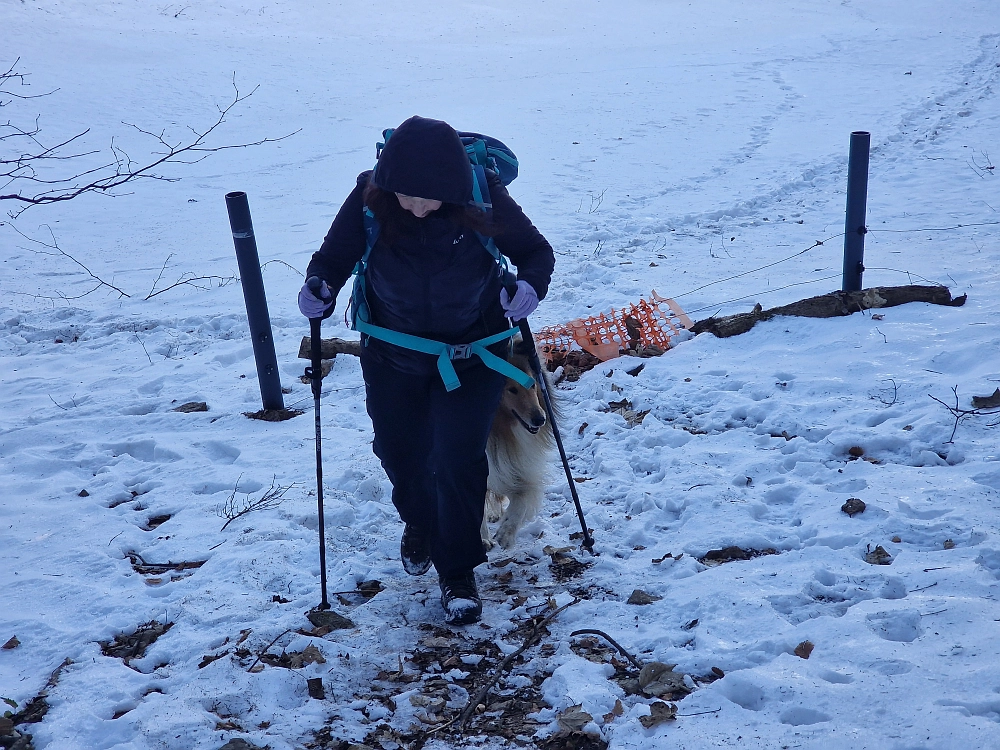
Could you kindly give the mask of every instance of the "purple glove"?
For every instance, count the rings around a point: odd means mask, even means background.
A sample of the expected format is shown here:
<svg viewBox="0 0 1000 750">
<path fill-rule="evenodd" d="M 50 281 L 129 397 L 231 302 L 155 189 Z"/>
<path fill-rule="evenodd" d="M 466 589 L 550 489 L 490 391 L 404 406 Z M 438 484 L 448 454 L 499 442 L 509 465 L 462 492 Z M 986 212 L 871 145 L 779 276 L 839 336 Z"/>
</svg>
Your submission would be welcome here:
<svg viewBox="0 0 1000 750">
<path fill-rule="evenodd" d="M 512 301 L 505 288 L 500 291 L 500 302 L 506 312 L 505 316 L 514 321 L 526 319 L 537 307 L 539 303 L 537 294 L 531 285 L 523 280 L 518 280 L 516 284 L 517 290 Z"/>
<path fill-rule="evenodd" d="M 328 309 L 332 307 L 335 301 L 325 281 L 323 281 L 319 291 L 322 299 L 318 299 L 305 283 L 298 293 L 298 306 L 302 314 L 306 317 L 311 319 L 316 318 L 322 318 Z"/>
</svg>

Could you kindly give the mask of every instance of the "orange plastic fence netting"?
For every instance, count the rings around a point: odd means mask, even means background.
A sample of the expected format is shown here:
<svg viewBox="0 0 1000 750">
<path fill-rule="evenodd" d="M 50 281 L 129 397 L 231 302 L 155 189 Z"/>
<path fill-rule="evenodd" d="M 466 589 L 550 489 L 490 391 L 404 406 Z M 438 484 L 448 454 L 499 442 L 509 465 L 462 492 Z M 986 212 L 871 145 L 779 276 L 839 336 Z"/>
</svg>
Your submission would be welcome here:
<svg viewBox="0 0 1000 750">
<path fill-rule="evenodd" d="M 659 295 L 653 290 L 650 301 L 643 299 L 622 309 L 571 321 L 565 324 L 545 327 L 533 334 L 539 350 L 549 362 L 574 350 L 581 349 L 604 361 L 629 353 L 665 351 L 673 346 L 682 330 L 691 328 L 692 322 L 675 301 Z"/>
</svg>

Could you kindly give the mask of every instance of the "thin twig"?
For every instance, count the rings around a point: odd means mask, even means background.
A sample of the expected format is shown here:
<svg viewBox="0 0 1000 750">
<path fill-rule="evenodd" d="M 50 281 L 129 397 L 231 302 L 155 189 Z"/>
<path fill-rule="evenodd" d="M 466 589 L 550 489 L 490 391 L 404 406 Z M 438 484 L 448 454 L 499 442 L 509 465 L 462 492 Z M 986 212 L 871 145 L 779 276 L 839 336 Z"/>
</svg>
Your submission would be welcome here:
<svg viewBox="0 0 1000 750">
<path fill-rule="evenodd" d="M 154 364 L 142 340 L 138 334 L 138 325 L 133 325 L 133 333 L 143 350 L 146 355 L 148 360 L 151 365 Z"/>
<path fill-rule="evenodd" d="M 676 716 L 681 717 L 687 717 L 717 713 L 723 709 L 721 707 L 717 709 L 705 711 L 687 714 L 676 714 Z"/>
<path fill-rule="evenodd" d="M 195 276 L 185 274 L 175 282 L 162 289 L 155 291 L 151 289 L 149 294 L 143 298 L 145 302 L 158 295 L 183 285 L 190 285 L 202 290 L 211 289 L 211 282 L 216 282 L 219 288 L 228 285 L 236 280 L 235 276 L 224 277 L 215 275 Z M 209 282 L 208 286 L 200 286 L 194 282 L 205 281 Z"/>
<path fill-rule="evenodd" d="M 634 657 L 611 637 L 606 633 L 600 630 L 594 629 L 582 629 L 570 633 L 571 637 L 584 634 L 589 634 L 598 635 L 604 638 L 620 652 L 635 668 L 641 670 L 644 665 Z"/>
<path fill-rule="evenodd" d="M 165 260 L 156 278 L 153 283 L 149 293 L 145 299 L 149 299 L 163 275 L 168 264 L 171 259 L 174 255 L 173 253 L 170 253 Z"/>
<path fill-rule="evenodd" d="M 580 599 L 576 599 L 557 609 L 543 619 L 535 623 L 532 631 L 525 639 L 521 647 L 506 657 L 497 668 L 491 677 L 475 696 L 470 701 L 459 717 L 459 728 L 463 733 L 467 724 L 478 705 L 484 701 L 489 692 L 500 677 L 509 667 L 514 660 L 539 640 L 545 626 L 566 609 L 580 602 Z M 436 729 L 443 729 L 447 724 Z M 450 723 L 454 723 L 454 719 Z"/>
<path fill-rule="evenodd" d="M 81 268 L 93 279 L 97 282 L 97 286 L 81 295 L 70 297 L 60 292 L 53 296 L 45 298 L 67 300 L 76 299 L 86 296 L 104 286 L 118 293 L 120 297 L 129 298 L 128 294 L 113 284 L 105 281 L 95 274 L 83 263 L 60 247 L 50 226 L 43 225 L 49 233 L 52 240 L 51 244 L 28 236 L 12 224 L 8 223 L 11 228 L 24 239 L 57 252 L 52 253 L 41 250 L 34 251 L 46 255 L 60 255 L 70 260 Z"/>
<path fill-rule="evenodd" d="M 65 407 L 59 404 L 55 400 L 50 394 L 47 394 L 50 400 L 59 408 L 64 410 L 68 410 L 68 407 Z"/>
<path fill-rule="evenodd" d="M 878 395 L 873 395 L 869 394 L 870 398 L 877 400 L 884 405 L 888 407 L 892 406 L 897 403 L 899 387 L 893 378 L 889 378 L 882 381 L 891 383 L 892 389 L 892 398 L 888 398 L 889 387 L 879 389 Z"/>
<path fill-rule="evenodd" d="M 276 642 L 283 636 L 292 631 L 290 627 L 275 638 L 258 654 L 257 658 L 246 671 L 249 673 L 260 661 L 261 659 Z"/>
<path fill-rule="evenodd" d="M 274 508 L 281 504 L 284 496 L 289 490 L 297 486 L 297 482 L 284 486 L 276 485 L 276 476 L 273 476 L 270 488 L 259 498 L 254 500 L 249 496 L 244 500 L 236 502 L 235 497 L 239 482 L 239 478 L 227 502 L 216 510 L 217 514 L 222 518 L 228 519 L 219 532 L 223 531 L 231 522 L 249 513 Z"/>
<path fill-rule="evenodd" d="M 273 259 L 263 262 L 260 267 L 262 271 L 269 265 L 272 263 L 283 265 L 300 276 L 304 276 L 304 274 L 300 271 L 285 261 L 278 259 Z"/>
</svg>

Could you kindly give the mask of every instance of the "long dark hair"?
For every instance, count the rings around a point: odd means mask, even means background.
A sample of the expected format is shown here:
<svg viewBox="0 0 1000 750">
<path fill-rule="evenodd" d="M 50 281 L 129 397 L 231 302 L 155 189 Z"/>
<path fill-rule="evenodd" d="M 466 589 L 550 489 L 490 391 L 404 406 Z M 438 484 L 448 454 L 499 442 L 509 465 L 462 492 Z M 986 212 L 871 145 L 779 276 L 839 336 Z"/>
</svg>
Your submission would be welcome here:
<svg viewBox="0 0 1000 750">
<path fill-rule="evenodd" d="M 364 189 L 363 199 L 366 206 L 371 210 L 381 227 L 381 235 L 391 244 L 416 219 L 413 215 L 401 207 L 394 192 L 383 190 L 370 181 Z M 451 203 L 444 203 L 433 215 L 443 216 L 453 222 L 456 226 L 474 231 L 489 236 L 494 236 L 500 233 L 501 227 L 493 220 L 492 215 L 472 205 L 463 206 Z"/>
</svg>

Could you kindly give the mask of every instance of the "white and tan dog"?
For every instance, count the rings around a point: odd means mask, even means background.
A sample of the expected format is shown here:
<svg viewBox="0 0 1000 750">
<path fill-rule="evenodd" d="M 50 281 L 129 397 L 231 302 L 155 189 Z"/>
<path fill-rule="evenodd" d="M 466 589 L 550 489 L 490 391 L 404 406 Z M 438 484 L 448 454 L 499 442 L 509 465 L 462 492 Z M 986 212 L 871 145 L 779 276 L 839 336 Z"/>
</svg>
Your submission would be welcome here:
<svg viewBox="0 0 1000 750">
<path fill-rule="evenodd" d="M 505 549 L 512 547 L 521 527 L 536 516 L 541 508 L 547 476 L 555 444 L 551 424 L 547 418 L 542 393 L 537 382 L 529 390 L 509 378 L 494 418 L 487 446 L 489 469 L 488 489 L 485 500 L 486 511 L 481 529 L 484 545 L 490 550 L 496 542 Z M 514 341 L 510 363 L 531 375 L 529 356 L 519 336 Z M 499 518 L 500 523 L 494 539 L 490 535 L 487 522 Z"/>
</svg>

